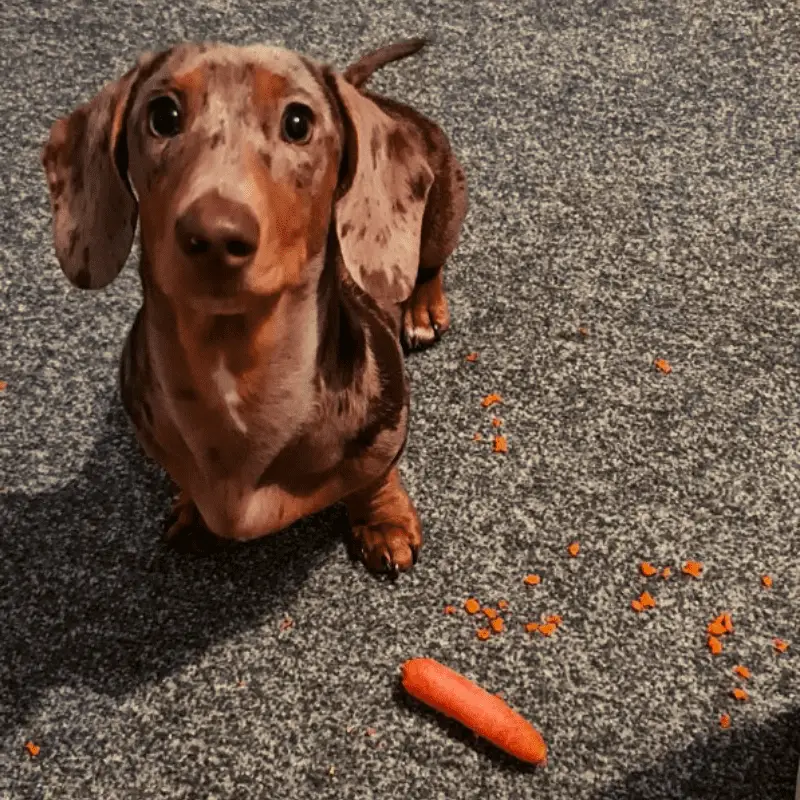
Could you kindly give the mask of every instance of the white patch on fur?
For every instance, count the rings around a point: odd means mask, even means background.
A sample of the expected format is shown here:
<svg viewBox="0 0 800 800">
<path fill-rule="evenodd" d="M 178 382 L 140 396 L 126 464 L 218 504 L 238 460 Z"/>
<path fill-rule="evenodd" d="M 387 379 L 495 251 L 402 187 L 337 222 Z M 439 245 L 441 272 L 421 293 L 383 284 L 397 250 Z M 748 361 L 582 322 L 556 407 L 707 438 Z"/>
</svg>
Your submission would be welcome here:
<svg viewBox="0 0 800 800">
<path fill-rule="evenodd" d="M 224 359 L 221 357 L 217 368 L 212 374 L 212 378 L 227 407 L 231 417 L 237 428 L 243 433 L 247 433 L 247 427 L 238 411 L 242 401 L 240 395 L 238 394 L 236 381 L 234 376 L 227 368 L 224 363 Z"/>
</svg>

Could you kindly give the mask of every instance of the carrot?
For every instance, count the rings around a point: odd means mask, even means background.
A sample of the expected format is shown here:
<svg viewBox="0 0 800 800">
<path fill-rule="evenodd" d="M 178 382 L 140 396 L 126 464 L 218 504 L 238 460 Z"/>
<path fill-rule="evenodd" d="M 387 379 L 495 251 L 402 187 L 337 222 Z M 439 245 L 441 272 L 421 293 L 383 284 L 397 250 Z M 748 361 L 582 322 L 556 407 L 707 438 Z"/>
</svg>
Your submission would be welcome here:
<svg viewBox="0 0 800 800">
<path fill-rule="evenodd" d="M 493 452 L 498 453 L 508 453 L 508 446 L 506 437 L 502 435 L 495 435 L 493 443 Z"/>
<path fill-rule="evenodd" d="M 28 752 L 31 757 L 35 757 L 39 755 L 41 748 L 32 741 L 28 741 L 23 745 Z"/>
<path fill-rule="evenodd" d="M 5 391 L 5 390 L 7 387 L 7 382 L 5 381 L 0 380 L 0 391 Z"/>
<path fill-rule="evenodd" d="M 502 599 L 500 599 L 497 604 L 499 609 L 503 610 L 507 610 L 509 608 L 509 604 L 506 600 Z"/>
<path fill-rule="evenodd" d="M 671 575 L 671 568 L 668 566 L 662 569 L 661 573 L 661 577 L 664 579 L 669 579 Z"/>
<path fill-rule="evenodd" d="M 496 404 L 499 404 L 503 402 L 502 397 L 498 394 L 493 393 L 484 397 L 481 402 L 482 407 L 488 408 Z"/>
<path fill-rule="evenodd" d="M 497 428 L 501 427 L 503 423 L 501 419 L 496 417 L 494 417 L 491 423 L 493 427 Z"/>
<path fill-rule="evenodd" d="M 474 614 L 479 611 L 481 606 L 477 599 L 473 598 L 469 598 L 465 603 L 464 607 L 468 614 Z"/>
<path fill-rule="evenodd" d="M 476 442 L 481 441 L 483 436 L 479 433 L 477 432 L 473 434 L 472 440 Z"/>
<path fill-rule="evenodd" d="M 541 581 L 541 577 L 536 574 L 528 574 L 522 581 L 527 585 L 538 585 Z"/>
<path fill-rule="evenodd" d="M 466 357 L 466 361 L 473 363 L 478 361 L 479 355 L 477 352 L 470 352 Z"/>
<path fill-rule="evenodd" d="M 547 637 L 551 636 L 555 632 L 557 628 L 556 623 L 548 622 L 539 626 L 539 632 L 543 635 Z"/>
<path fill-rule="evenodd" d="M 642 562 L 639 566 L 640 572 L 646 577 L 650 577 L 656 575 L 658 571 L 651 563 L 647 562 Z"/>
<path fill-rule="evenodd" d="M 457 613 L 457 609 L 455 606 L 451 605 L 446 605 L 444 608 L 444 613 L 447 615 L 453 615 Z"/>
<path fill-rule="evenodd" d="M 748 693 L 743 689 L 737 687 L 732 690 L 731 694 L 734 698 L 739 701 L 748 701 L 749 697 Z"/>
<path fill-rule="evenodd" d="M 573 542 L 568 545 L 567 549 L 570 556 L 574 558 L 579 554 L 580 550 L 580 546 L 579 542 Z"/>
<path fill-rule="evenodd" d="M 529 622 L 524 625 L 526 632 L 531 633 L 538 631 L 540 627 L 540 623 L 536 622 Z"/>
<path fill-rule="evenodd" d="M 723 713 L 720 717 L 720 727 L 726 729 L 730 728 L 731 722 L 731 718 L 727 713 Z"/>
<path fill-rule="evenodd" d="M 763 575 L 761 578 L 761 582 L 764 588 L 772 588 L 773 584 L 773 579 L 768 575 Z"/>
<path fill-rule="evenodd" d="M 639 599 L 644 609 L 652 609 L 656 607 L 656 602 L 650 593 L 645 591 L 641 594 Z"/>
<path fill-rule="evenodd" d="M 486 691 L 465 677 L 432 659 L 418 658 L 404 662 L 402 669 L 402 685 L 411 696 L 460 723 L 509 754 L 527 763 L 545 765 L 547 756 L 547 747 L 542 737 L 531 724 L 498 697 Z"/>
<path fill-rule="evenodd" d="M 720 639 L 714 636 L 709 636 L 707 643 L 712 655 L 719 655 L 723 650 L 723 645 Z"/>
<path fill-rule="evenodd" d="M 588 328 L 584 326 L 580 326 L 579 328 L 578 326 L 578 332 L 581 336 L 586 337 L 587 337 L 589 333 Z"/>
<path fill-rule="evenodd" d="M 781 653 L 785 653 L 789 648 L 789 643 L 779 638 L 773 638 L 773 643 L 775 650 Z"/>
<path fill-rule="evenodd" d="M 490 638 L 491 633 L 488 628 L 481 628 L 476 631 L 476 636 L 481 640 L 486 640 Z"/>
<path fill-rule="evenodd" d="M 489 607 L 483 607 L 483 612 L 488 619 L 493 620 L 497 617 L 497 612 L 493 608 Z"/>
<path fill-rule="evenodd" d="M 744 679 L 748 679 L 751 678 L 751 672 L 746 666 L 738 665 L 733 668 L 733 672 L 740 677 Z"/>
<path fill-rule="evenodd" d="M 713 636 L 720 636 L 725 635 L 727 631 L 723 623 L 718 619 L 708 624 L 707 629 L 708 633 Z"/>
<path fill-rule="evenodd" d="M 695 578 L 700 578 L 703 569 L 703 565 L 701 562 L 693 561 L 687 561 L 682 568 L 682 572 Z"/>
<path fill-rule="evenodd" d="M 550 623 L 557 626 L 562 625 L 563 619 L 560 615 L 557 614 L 546 617 L 546 623 Z"/>
<path fill-rule="evenodd" d="M 504 621 L 500 618 L 493 618 L 490 623 L 492 630 L 496 633 L 501 633 L 504 629 Z"/>
<path fill-rule="evenodd" d="M 638 613 L 643 612 L 644 608 L 640 600 L 636 599 L 631 601 L 631 608 Z"/>
<path fill-rule="evenodd" d="M 726 633 L 733 633 L 734 629 L 730 613 L 726 612 L 722 614 L 721 613 L 720 618 L 725 628 Z"/>
<path fill-rule="evenodd" d="M 660 371 L 664 374 L 669 374 L 672 372 L 672 368 L 668 361 L 664 359 L 659 358 L 654 361 L 654 366 Z"/>
</svg>

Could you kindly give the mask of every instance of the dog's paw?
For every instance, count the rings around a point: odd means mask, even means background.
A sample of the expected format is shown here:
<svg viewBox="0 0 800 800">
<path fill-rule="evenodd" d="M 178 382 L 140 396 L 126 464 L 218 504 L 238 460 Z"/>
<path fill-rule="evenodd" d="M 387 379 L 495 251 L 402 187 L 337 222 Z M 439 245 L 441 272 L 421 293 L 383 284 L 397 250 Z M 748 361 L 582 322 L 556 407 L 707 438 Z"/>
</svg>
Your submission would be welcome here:
<svg viewBox="0 0 800 800">
<path fill-rule="evenodd" d="M 401 527 L 392 523 L 353 525 L 350 538 L 350 551 L 353 558 L 362 562 L 368 570 L 376 574 L 387 574 L 391 577 L 397 577 L 400 572 L 408 571 L 417 561 L 422 539 L 419 523 L 414 520 L 414 524 L 407 527 Z"/>
<path fill-rule="evenodd" d="M 409 350 L 424 349 L 436 343 L 451 325 L 447 299 L 442 288 L 441 277 L 437 277 L 425 283 L 416 285 L 411 296 L 404 307 L 402 331 L 404 345 Z"/>
<path fill-rule="evenodd" d="M 166 521 L 165 530 L 165 538 L 169 546 L 179 552 L 189 554 L 204 555 L 216 552 L 228 546 L 227 542 L 213 534 L 206 526 L 195 504 L 185 492 L 181 491 L 175 500 L 171 511 Z"/>
</svg>

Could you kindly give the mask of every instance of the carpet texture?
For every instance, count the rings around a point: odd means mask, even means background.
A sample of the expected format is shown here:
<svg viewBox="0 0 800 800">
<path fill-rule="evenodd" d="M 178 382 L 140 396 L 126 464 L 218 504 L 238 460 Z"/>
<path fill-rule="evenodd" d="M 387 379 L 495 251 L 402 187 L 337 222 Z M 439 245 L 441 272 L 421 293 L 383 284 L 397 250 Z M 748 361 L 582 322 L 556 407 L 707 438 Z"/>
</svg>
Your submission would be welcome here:
<svg viewBox="0 0 800 800">
<path fill-rule="evenodd" d="M 381 0 L 105 2 L 6 0 L 0 12 L 0 284 L 2 295 L 0 442 L 0 798 L 7 799 L 264 798 L 792 798 L 800 751 L 800 403 L 800 14 L 792 0 L 530 2 Z M 141 296 L 133 262 L 107 290 L 89 294 L 70 287 L 55 262 L 40 151 L 51 123 L 129 67 L 139 52 L 191 38 L 275 43 L 342 66 L 375 45 L 426 32 L 435 38 L 427 51 L 376 76 L 375 88 L 411 103 L 443 124 L 467 170 L 472 202 L 462 241 L 445 274 L 455 326 L 435 350 L 408 358 L 413 394 L 412 432 L 402 469 L 428 539 L 417 568 L 392 585 L 350 564 L 342 546 L 343 513 L 335 508 L 265 541 L 203 560 L 165 551 L 159 538 L 170 492 L 163 475 L 140 454 L 121 409 L 116 383 L 118 357 Z M 546 770 L 524 769 L 401 696 L 398 665 L 411 656 L 436 657 L 504 696 L 539 727 L 551 748 Z M 441 612 L 473 595 L 486 604 L 508 599 L 507 631 L 483 643 L 475 637 L 476 619 Z M 479 405 L 488 392 L 500 392 L 508 454 L 491 453 L 492 413 Z M 736 625 L 717 658 L 706 647 L 705 625 L 726 609 Z M 521 623 L 558 613 L 564 622 L 551 638 L 525 634 Z M 641 560 L 674 569 L 670 580 L 639 576 Z M 629 605 L 647 587 L 657 608 L 638 615 Z M 700 580 L 679 574 L 686 558 L 704 562 Z M 750 702 L 733 701 L 729 691 L 742 683 Z M 736 663 L 750 667 L 750 681 L 734 678 Z M 792 643 L 785 655 L 774 651 L 773 636 Z M 652 367 L 656 357 L 671 362 L 669 376 Z M 34 759 L 22 747 L 29 739 L 42 748 Z M 539 587 L 522 583 L 527 572 L 541 575 Z"/>
</svg>

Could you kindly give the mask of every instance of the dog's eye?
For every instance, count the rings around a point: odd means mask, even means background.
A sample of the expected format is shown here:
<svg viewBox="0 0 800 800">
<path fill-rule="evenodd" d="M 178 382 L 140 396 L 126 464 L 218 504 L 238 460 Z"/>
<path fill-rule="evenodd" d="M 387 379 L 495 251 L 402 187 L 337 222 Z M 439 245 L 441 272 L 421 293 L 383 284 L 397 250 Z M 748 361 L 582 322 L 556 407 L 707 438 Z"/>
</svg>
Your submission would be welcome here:
<svg viewBox="0 0 800 800">
<path fill-rule="evenodd" d="M 305 144 L 310 138 L 314 118 L 312 110 L 307 106 L 300 103 L 290 103 L 284 111 L 281 127 L 281 132 L 285 141 L 296 144 Z"/>
<path fill-rule="evenodd" d="M 162 95 L 151 100 L 148 106 L 148 122 L 151 133 L 155 136 L 162 138 L 172 138 L 180 133 L 182 120 L 180 107 L 175 99 L 168 95 Z"/>
</svg>

